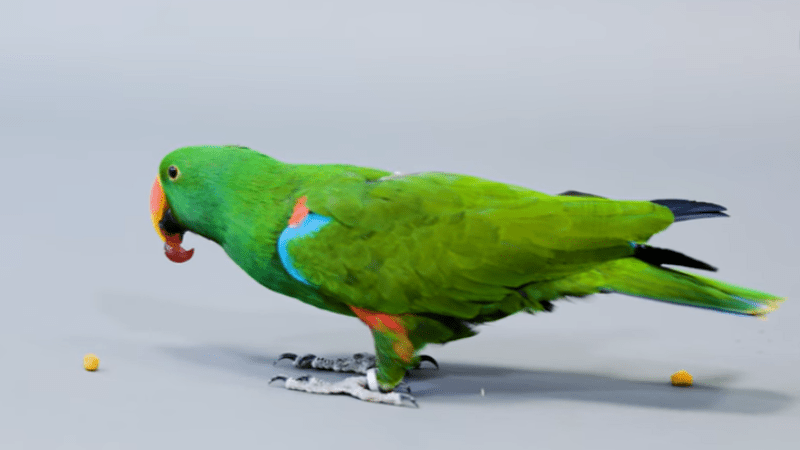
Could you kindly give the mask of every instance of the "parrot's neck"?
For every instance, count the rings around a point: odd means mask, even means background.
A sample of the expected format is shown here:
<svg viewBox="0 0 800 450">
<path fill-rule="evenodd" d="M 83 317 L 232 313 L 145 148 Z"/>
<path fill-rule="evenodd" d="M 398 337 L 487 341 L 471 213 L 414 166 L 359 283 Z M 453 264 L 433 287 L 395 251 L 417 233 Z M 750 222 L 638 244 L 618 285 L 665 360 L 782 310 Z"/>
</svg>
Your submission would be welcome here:
<svg viewBox="0 0 800 450">
<path fill-rule="evenodd" d="M 258 240 L 258 245 L 274 247 L 281 232 L 286 226 L 297 196 L 295 193 L 300 190 L 302 182 L 296 175 L 292 165 L 280 163 L 280 167 L 274 165 L 267 171 L 256 173 L 251 170 L 238 176 L 235 184 L 228 184 L 215 222 L 223 222 L 218 225 L 216 236 L 207 236 L 224 247 L 241 246 L 245 241 Z"/>
<path fill-rule="evenodd" d="M 303 183 L 302 177 L 295 166 L 269 159 L 267 168 L 259 160 L 245 166 L 239 166 L 236 176 L 231 176 L 229 183 L 222 183 L 219 191 L 223 193 L 213 219 L 214 226 L 200 232 L 204 236 L 220 244 L 229 256 L 248 274 L 269 288 L 281 292 L 286 290 L 286 285 L 296 285 L 297 281 L 290 278 L 280 264 L 277 249 L 277 242 L 283 230 L 287 227 Z M 273 261 L 277 264 L 265 264 L 265 261 Z"/>
</svg>

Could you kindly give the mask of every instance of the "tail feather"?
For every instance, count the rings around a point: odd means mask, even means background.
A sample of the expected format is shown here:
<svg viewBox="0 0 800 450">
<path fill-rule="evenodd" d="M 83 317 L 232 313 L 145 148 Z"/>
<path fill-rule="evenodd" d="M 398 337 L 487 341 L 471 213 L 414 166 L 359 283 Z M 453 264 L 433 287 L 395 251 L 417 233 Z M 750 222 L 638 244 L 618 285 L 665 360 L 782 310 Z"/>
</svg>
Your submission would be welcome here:
<svg viewBox="0 0 800 450">
<path fill-rule="evenodd" d="M 681 266 L 711 271 L 717 271 L 717 268 L 706 263 L 698 260 L 676 251 L 651 246 L 642 244 L 635 244 L 633 257 L 645 262 L 659 267 L 664 264 Z"/>
<path fill-rule="evenodd" d="M 721 217 L 729 217 L 725 212 L 726 208 L 720 205 L 706 202 L 700 202 L 688 200 L 672 199 L 657 199 L 650 202 L 668 207 L 673 214 L 675 222 L 702 218 Z"/>
<path fill-rule="evenodd" d="M 601 289 L 628 295 L 642 297 L 665 302 L 715 310 L 741 315 L 762 316 L 777 309 L 784 300 L 774 295 L 679 271 L 651 265 L 633 258 L 625 258 L 604 264 L 599 270 L 603 275 L 604 281 Z"/>
<path fill-rule="evenodd" d="M 712 203 L 678 199 L 657 199 L 649 201 L 664 206 L 670 209 L 675 218 L 675 222 L 702 218 L 721 217 L 729 217 L 724 211 L 728 208 Z M 598 195 L 572 190 L 556 194 L 560 196 L 590 197 L 601 198 L 606 198 Z"/>
<path fill-rule="evenodd" d="M 678 252 L 636 243 L 632 257 L 607 262 L 594 271 L 562 279 L 555 283 L 557 290 L 572 295 L 582 296 L 594 292 L 613 292 L 671 303 L 715 310 L 742 315 L 762 316 L 777 309 L 785 299 L 770 294 L 663 267 L 661 265 L 676 265 L 712 271 L 716 271 L 715 267 Z M 702 218 L 727 217 L 726 208 L 713 203 L 676 199 L 657 199 L 650 202 L 670 208 L 675 222 Z M 603 197 L 578 191 L 567 191 L 558 195 L 585 197 Z"/>
</svg>

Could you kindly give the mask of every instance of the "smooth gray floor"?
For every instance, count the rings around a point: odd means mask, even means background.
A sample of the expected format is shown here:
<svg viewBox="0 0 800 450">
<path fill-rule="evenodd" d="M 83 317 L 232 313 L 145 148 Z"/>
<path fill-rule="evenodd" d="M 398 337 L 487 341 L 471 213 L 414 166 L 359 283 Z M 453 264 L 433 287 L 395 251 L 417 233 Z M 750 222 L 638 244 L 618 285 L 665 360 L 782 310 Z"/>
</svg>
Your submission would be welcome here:
<svg viewBox="0 0 800 450">
<path fill-rule="evenodd" d="M 798 220 L 800 128 L 800 5 L 796 1 L 720 2 L 399 2 L 393 7 L 343 2 L 133 2 L 124 8 L 108 2 L 18 2 L 2 6 L 0 34 L 0 190 L 2 194 L 0 260 L 0 449 L 281 448 L 743 448 L 800 449 L 800 307 Z M 149 221 L 147 197 L 161 157 L 184 144 L 244 144 L 286 161 L 351 163 L 407 172 L 439 170 L 477 175 L 553 193 L 573 188 L 615 198 L 689 198 L 727 205 L 732 218 L 679 223 L 651 241 L 718 265 L 720 279 L 786 296 L 786 304 L 765 322 L 614 295 L 558 303 L 555 314 L 516 316 L 485 327 L 478 337 L 426 350 L 441 362 L 440 371 L 420 370 L 409 379 L 422 407 L 414 410 L 286 391 L 266 383 L 273 375 L 299 372 L 271 362 L 284 350 L 334 356 L 372 349 L 369 333 L 357 320 L 333 315 L 262 289 L 237 268 L 217 246 L 194 235 L 186 238 L 196 257 L 185 265 L 170 264 Z M 695 375 L 696 387 L 680 390 L 668 384 L 670 374 L 681 368 Z M 101 370 L 91 374 L 81 368 L 84 353 L 98 354 Z"/>
</svg>

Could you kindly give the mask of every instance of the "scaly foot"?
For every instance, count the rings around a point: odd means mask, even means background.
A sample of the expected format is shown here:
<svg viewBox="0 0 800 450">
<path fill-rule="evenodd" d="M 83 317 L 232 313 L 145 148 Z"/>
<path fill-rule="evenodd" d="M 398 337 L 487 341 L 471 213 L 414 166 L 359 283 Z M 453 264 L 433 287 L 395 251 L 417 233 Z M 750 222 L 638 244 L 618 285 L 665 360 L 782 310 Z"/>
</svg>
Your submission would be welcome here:
<svg viewBox="0 0 800 450">
<path fill-rule="evenodd" d="M 338 358 L 334 359 L 321 357 L 311 354 L 307 354 L 301 357 L 293 353 L 285 353 L 280 355 L 273 365 L 284 359 L 289 359 L 293 361 L 293 367 L 301 369 L 314 369 L 348 373 L 367 374 L 368 370 L 375 367 L 375 356 L 367 353 L 356 353 L 350 357 Z M 439 366 L 435 359 L 427 355 L 420 355 L 415 369 L 419 368 L 422 362 L 431 362 L 438 370 Z"/>
<path fill-rule="evenodd" d="M 295 378 L 283 376 L 272 377 L 270 383 L 277 380 L 284 381 L 284 387 L 288 389 L 317 394 L 336 395 L 349 395 L 360 400 L 399 406 L 418 407 L 415 398 L 410 394 L 410 389 L 405 383 L 401 383 L 392 392 L 381 392 L 378 385 L 374 369 L 368 369 L 365 376 L 348 377 L 338 382 L 327 382 L 313 377 L 305 376 Z"/>
</svg>

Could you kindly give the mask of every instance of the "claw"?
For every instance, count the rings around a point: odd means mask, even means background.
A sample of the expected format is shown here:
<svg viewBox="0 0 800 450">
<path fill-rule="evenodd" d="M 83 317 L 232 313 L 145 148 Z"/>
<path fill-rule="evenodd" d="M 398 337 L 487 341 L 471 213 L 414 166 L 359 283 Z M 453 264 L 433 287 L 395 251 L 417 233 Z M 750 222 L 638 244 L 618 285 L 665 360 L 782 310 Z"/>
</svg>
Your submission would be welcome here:
<svg viewBox="0 0 800 450">
<path fill-rule="evenodd" d="M 293 363 L 294 367 L 302 369 L 308 369 L 315 368 L 313 364 L 312 364 L 317 357 L 312 354 L 306 354 L 299 358 L 297 354 L 291 353 L 282 353 L 278 358 L 273 364 L 274 366 L 280 361 L 284 359 L 288 359 L 294 362 Z"/>
<path fill-rule="evenodd" d="M 413 368 L 418 369 L 421 367 L 422 362 L 429 362 L 433 364 L 437 370 L 439 369 L 439 365 L 437 361 L 432 357 L 428 355 L 420 355 L 419 358 L 419 363 Z"/>
<path fill-rule="evenodd" d="M 293 361 L 295 361 L 297 357 L 297 355 L 293 353 L 282 353 L 273 363 L 273 365 L 275 365 L 280 361 L 284 359 L 289 359 Z"/>
<path fill-rule="evenodd" d="M 280 380 L 284 382 L 284 384 L 287 380 L 287 377 L 282 375 L 277 375 L 279 376 L 275 376 L 269 380 L 268 385 L 277 380 Z"/>
<path fill-rule="evenodd" d="M 399 394 L 400 400 L 400 406 L 419 408 L 419 407 L 414 397 L 410 395 L 404 394 Z"/>
</svg>

